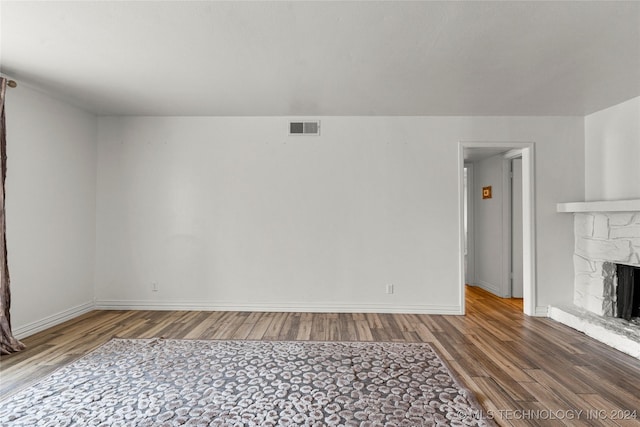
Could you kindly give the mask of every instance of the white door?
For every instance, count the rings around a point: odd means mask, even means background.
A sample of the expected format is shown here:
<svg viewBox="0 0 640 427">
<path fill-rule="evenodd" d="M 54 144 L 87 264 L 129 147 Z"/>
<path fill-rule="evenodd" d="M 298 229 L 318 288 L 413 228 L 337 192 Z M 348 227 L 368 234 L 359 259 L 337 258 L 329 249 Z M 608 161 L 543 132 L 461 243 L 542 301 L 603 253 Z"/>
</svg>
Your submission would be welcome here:
<svg viewBox="0 0 640 427">
<path fill-rule="evenodd" d="M 522 158 L 512 159 L 512 195 L 511 199 L 512 203 L 511 211 L 512 219 L 511 223 L 512 227 L 511 233 L 512 239 L 512 252 L 511 259 L 512 271 L 511 294 L 513 298 L 523 298 L 523 223 L 522 208 L 523 204 L 522 197 Z"/>
<path fill-rule="evenodd" d="M 464 164 L 464 186 L 463 190 L 464 194 L 463 218 L 464 224 L 464 273 L 465 283 L 471 285 L 475 285 L 475 272 L 474 247 L 473 207 L 473 164 Z"/>
<path fill-rule="evenodd" d="M 468 177 L 468 169 L 465 165 L 464 170 L 464 186 L 463 191 L 464 193 L 463 198 L 464 204 L 463 208 L 464 222 L 464 265 L 465 283 L 469 285 L 468 262 L 468 253 L 469 231 L 468 227 L 469 209 L 469 190 L 468 186 L 469 182 Z"/>
</svg>

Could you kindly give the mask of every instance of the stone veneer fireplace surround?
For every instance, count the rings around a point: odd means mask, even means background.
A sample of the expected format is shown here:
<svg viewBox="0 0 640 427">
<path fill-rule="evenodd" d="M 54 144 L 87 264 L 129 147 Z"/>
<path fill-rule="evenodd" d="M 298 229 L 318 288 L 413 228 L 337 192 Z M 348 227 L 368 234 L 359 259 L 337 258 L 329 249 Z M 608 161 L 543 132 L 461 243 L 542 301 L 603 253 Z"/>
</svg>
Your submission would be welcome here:
<svg viewBox="0 0 640 427">
<path fill-rule="evenodd" d="M 631 322 L 611 317 L 615 314 L 616 290 L 615 264 L 640 267 L 640 200 L 626 200 L 622 201 L 571 203 L 558 204 L 558 212 L 574 213 L 575 250 L 573 255 L 575 276 L 574 283 L 574 306 L 550 307 L 549 316 L 554 319 L 577 329 L 618 349 L 634 356 L 640 359 L 640 324 L 636 321 Z"/>
</svg>

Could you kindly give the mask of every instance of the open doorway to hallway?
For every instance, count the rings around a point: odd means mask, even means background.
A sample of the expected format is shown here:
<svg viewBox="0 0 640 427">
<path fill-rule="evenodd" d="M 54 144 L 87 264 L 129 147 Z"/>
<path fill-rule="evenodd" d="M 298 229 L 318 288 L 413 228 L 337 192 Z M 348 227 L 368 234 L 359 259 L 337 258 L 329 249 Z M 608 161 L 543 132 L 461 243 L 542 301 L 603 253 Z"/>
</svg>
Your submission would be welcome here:
<svg viewBox="0 0 640 427">
<path fill-rule="evenodd" d="M 526 314 L 535 316 L 535 264 L 533 186 L 533 143 L 460 143 L 461 205 L 461 293 L 464 299 L 465 283 L 477 286 L 502 298 L 522 298 L 521 306 Z"/>
</svg>

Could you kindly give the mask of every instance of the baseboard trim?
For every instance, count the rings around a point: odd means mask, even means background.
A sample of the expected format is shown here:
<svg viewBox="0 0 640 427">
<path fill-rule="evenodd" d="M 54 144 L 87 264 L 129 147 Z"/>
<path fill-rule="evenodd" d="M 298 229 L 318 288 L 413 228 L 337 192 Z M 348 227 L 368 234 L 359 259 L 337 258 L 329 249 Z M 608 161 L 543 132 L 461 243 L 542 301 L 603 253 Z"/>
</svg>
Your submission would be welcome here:
<svg viewBox="0 0 640 427">
<path fill-rule="evenodd" d="M 305 303 L 247 303 L 225 302 L 181 301 L 112 300 L 96 300 L 95 309 L 100 310 L 146 310 L 169 311 L 245 311 L 268 312 L 306 312 L 329 313 L 380 313 L 411 314 L 434 314 L 459 315 L 463 313 L 460 306 L 431 305 L 398 305 L 376 304 L 352 304 L 330 303 L 313 304 Z"/>
<path fill-rule="evenodd" d="M 40 320 L 21 326 L 13 328 L 13 334 L 18 339 L 22 339 L 49 328 L 79 316 L 95 309 L 94 301 L 91 301 L 62 311 L 46 317 Z"/>
<path fill-rule="evenodd" d="M 477 280 L 475 286 L 477 286 L 501 298 L 500 293 L 500 287 L 491 283 L 480 280 Z"/>
<path fill-rule="evenodd" d="M 540 306 L 536 307 L 534 315 L 536 317 L 549 317 L 549 306 Z"/>
</svg>

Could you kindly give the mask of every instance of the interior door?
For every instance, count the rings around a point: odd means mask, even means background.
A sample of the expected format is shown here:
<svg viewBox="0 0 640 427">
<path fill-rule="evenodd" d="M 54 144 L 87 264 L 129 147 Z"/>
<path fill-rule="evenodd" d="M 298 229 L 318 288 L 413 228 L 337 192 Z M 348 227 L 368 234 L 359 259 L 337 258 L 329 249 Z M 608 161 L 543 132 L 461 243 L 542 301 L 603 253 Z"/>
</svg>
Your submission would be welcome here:
<svg viewBox="0 0 640 427">
<path fill-rule="evenodd" d="M 512 159 L 511 212 L 512 218 L 511 224 L 512 228 L 511 233 L 511 246 L 512 250 L 511 259 L 512 271 L 511 292 L 512 298 L 523 298 L 523 223 L 522 208 L 523 204 L 522 197 L 522 158 Z"/>
</svg>

